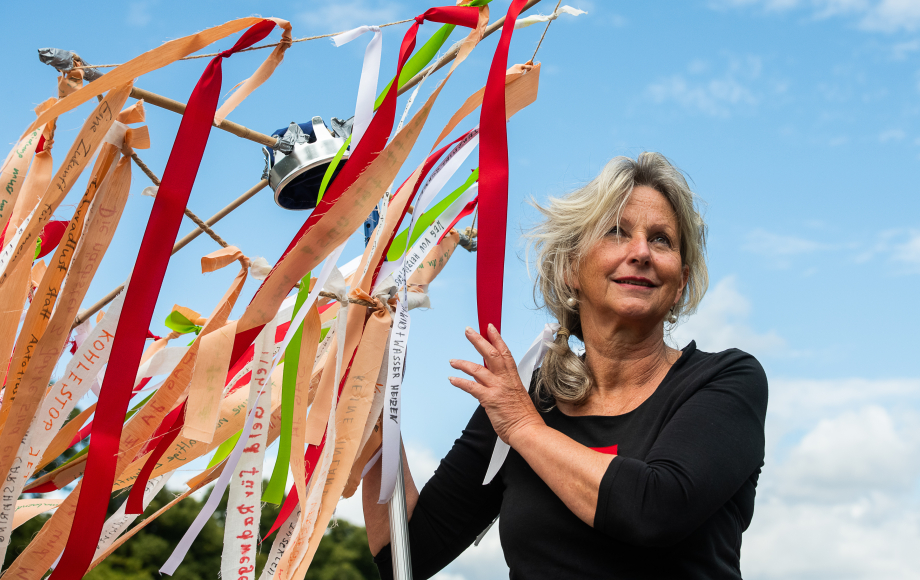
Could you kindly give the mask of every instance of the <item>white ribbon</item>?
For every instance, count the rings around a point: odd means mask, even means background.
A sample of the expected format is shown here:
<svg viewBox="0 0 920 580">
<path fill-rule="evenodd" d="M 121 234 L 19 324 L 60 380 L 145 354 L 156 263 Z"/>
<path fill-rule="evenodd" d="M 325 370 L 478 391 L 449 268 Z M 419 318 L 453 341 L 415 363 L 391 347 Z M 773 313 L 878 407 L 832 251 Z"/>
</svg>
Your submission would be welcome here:
<svg viewBox="0 0 920 580">
<path fill-rule="evenodd" d="M 163 348 L 156 353 L 139 367 L 136 377 L 135 384 L 135 388 L 146 378 L 162 375 L 167 375 L 171 373 L 184 357 L 188 351 L 190 347 L 186 346 L 179 346 Z"/>
<path fill-rule="evenodd" d="M 285 552 L 293 539 L 300 521 L 301 507 L 297 506 L 292 512 L 284 523 L 279 529 L 268 555 L 259 580 L 271 580 L 274 576 Z"/>
<path fill-rule="evenodd" d="M 36 207 L 29 214 L 18 227 L 14 230 L 10 241 L 0 253 L 0 276 L 4 273 L 24 232 L 35 213 Z M 31 259 L 32 255 L 27 257 Z"/>
<path fill-rule="evenodd" d="M 337 394 L 341 376 L 342 361 L 344 354 L 344 347 L 346 338 L 347 317 L 349 304 L 347 296 L 347 289 L 344 277 L 338 268 L 334 268 L 325 285 L 325 290 L 335 295 L 339 303 L 339 308 L 336 318 L 336 326 L 335 330 L 337 347 L 335 372 L 334 377 L 333 389 Z M 337 397 L 336 396 L 333 401 L 334 408 Z"/>
<path fill-rule="evenodd" d="M 373 117 L 382 51 L 382 32 L 378 26 L 362 26 L 332 37 L 334 44 L 339 47 L 361 36 L 367 32 L 374 32 L 374 36 L 366 47 L 364 61 L 359 86 L 350 147 L 353 152 L 367 129 Z"/>
<path fill-rule="evenodd" d="M 465 138 L 458 143 L 438 165 L 421 190 L 407 230 L 407 246 L 411 238 L 417 216 L 420 217 L 427 208 L 430 203 L 440 192 L 447 183 L 478 145 L 479 139 L 479 129 L 478 124 Z M 403 266 L 403 278 L 407 279 L 406 264 L 402 257 L 396 263 L 396 267 Z"/>
<path fill-rule="evenodd" d="M 249 372 L 253 369 L 254 357 L 243 366 L 231 380 L 226 383 L 224 390 L 224 395 L 228 394 L 231 389 Z M 293 311 L 296 300 L 296 295 L 287 298 L 283 301 L 278 313 L 274 318 L 278 320 L 283 320 L 290 317 Z M 276 355 L 278 351 L 277 344 L 281 344 L 281 342 L 276 344 Z"/>
<path fill-rule="evenodd" d="M 560 14 L 568 14 L 574 16 L 578 16 L 582 14 L 587 14 L 587 12 L 566 5 L 559 8 L 550 15 L 531 15 L 524 18 L 516 19 L 514 28 L 515 30 L 527 27 L 537 23 L 548 22 L 557 19 Z"/>
<path fill-rule="evenodd" d="M 468 203 L 472 201 L 478 194 L 478 182 L 474 184 L 456 200 L 431 224 L 426 232 L 419 237 L 400 261 L 392 262 L 386 262 L 382 264 L 378 278 L 380 281 L 374 291 L 375 296 L 388 286 L 395 286 L 398 290 L 404 286 L 407 279 L 445 232 L 447 227 L 454 221 Z M 400 268 L 402 264 L 406 268 Z"/>
<path fill-rule="evenodd" d="M 542 361 L 553 340 L 553 336 L 560 327 L 557 323 L 547 323 L 528 349 L 519 361 L 517 366 L 520 379 L 523 386 L 527 390 L 532 378 L 533 373 L 538 363 Z M 508 454 L 510 446 L 499 438 L 496 441 L 492 456 L 482 485 L 489 484 L 500 469 Z"/>
<path fill-rule="evenodd" d="M 257 257 L 251 261 L 249 274 L 256 280 L 265 280 L 268 276 L 273 268 L 264 257 Z"/>
<path fill-rule="evenodd" d="M 410 327 L 410 318 L 405 301 L 397 294 L 397 302 L 390 335 L 387 379 L 383 413 L 383 428 L 382 473 L 379 499 L 378 504 L 388 503 L 394 492 L 399 462 L 401 458 L 400 445 L 400 407 L 402 382 L 404 374 L 408 339 Z"/>
<path fill-rule="evenodd" d="M 248 403 L 251 417 L 257 415 L 259 420 L 255 435 L 250 433 L 255 421 L 248 423 L 249 431 L 244 431 L 236 447 L 243 447 L 243 453 L 232 470 L 226 516 L 221 565 L 221 578 L 254 579 L 255 562 L 258 548 L 264 456 L 266 451 L 271 409 L 271 373 L 274 367 L 273 353 L 277 324 L 280 320 L 276 318 L 263 328 L 255 342 L 254 353 L 254 368 L 250 384 Z M 294 335 L 295 331 L 289 330 L 287 335 Z M 262 409 L 262 414 L 258 415 L 258 409 Z"/>
<path fill-rule="evenodd" d="M 241 458 L 244 448 L 248 442 L 255 416 L 257 405 L 251 404 L 252 396 L 250 396 L 250 405 L 247 409 L 247 417 L 240 438 L 230 454 L 222 471 L 207 501 L 169 558 L 160 569 L 161 574 L 172 575 L 187 553 L 195 539 L 216 509 L 226 490 Z M 267 328 L 275 332 L 275 325 L 270 321 L 256 339 L 257 346 L 263 334 Z M 271 372 L 268 376 L 270 381 Z"/>
<path fill-rule="evenodd" d="M 375 295 L 388 286 L 403 290 L 402 295 L 397 291 L 397 304 L 389 342 L 388 371 L 384 404 L 384 417 L 382 463 L 382 474 L 379 503 L 386 503 L 392 496 L 395 486 L 398 463 L 400 459 L 400 420 L 401 394 L 410 324 L 409 309 L 411 305 L 406 286 L 409 272 L 413 272 L 420 262 L 437 243 L 447 228 L 479 191 L 475 183 L 465 192 L 434 221 L 426 232 L 421 236 L 400 261 L 385 264 L 387 271 L 381 270 L 380 277 L 384 280 L 375 291 Z"/>
<path fill-rule="evenodd" d="M 479 144 L 479 127 L 477 126 L 456 145 L 439 164 L 429 177 L 427 182 L 420 192 L 413 214 L 413 220 L 424 212 L 430 203 L 440 192 Z"/>
<path fill-rule="evenodd" d="M 80 348 L 89 335 L 92 328 L 91 323 L 91 317 L 87 317 L 84 321 L 75 328 L 73 332 L 73 339 L 75 346 L 75 350 Z"/>
<path fill-rule="evenodd" d="M 103 140 L 103 143 L 109 143 L 113 145 L 118 149 L 122 149 L 128 126 L 118 121 L 114 121 L 107 132 Z"/>
<path fill-rule="evenodd" d="M 99 558 L 141 514 L 126 514 L 127 499 L 105 523 L 92 561 Z M 154 497 L 166 484 L 169 479 L 175 472 L 171 472 L 148 480 L 143 497 L 143 509 L 147 508 Z"/>
<path fill-rule="evenodd" d="M 296 333 L 296 329 L 300 328 L 314 302 L 315 302 L 321 290 L 325 287 L 330 276 L 335 268 L 336 263 L 340 256 L 347 242 L 337 248 L 327 257 L 313 290 L 309 294 L 307 299 L 292 320 L 289 329 L 280 345 L 280 348 L 274 358 L 273 367 L 276 365 L 281 356 Z M 290 310 L 286 316 L 290 317 Z M 343 305 L 348 303 L 344 301 Z"/>
</svg>

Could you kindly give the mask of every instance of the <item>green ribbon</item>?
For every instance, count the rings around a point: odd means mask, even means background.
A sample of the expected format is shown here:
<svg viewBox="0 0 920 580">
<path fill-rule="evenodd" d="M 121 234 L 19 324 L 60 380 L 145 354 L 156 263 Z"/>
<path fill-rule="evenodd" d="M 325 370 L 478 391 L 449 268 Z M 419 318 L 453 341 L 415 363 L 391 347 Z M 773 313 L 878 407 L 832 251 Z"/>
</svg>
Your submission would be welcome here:
<svg viewBox="0 0 920 580">
<path fill-rule="evenodd" d="M 322 180 L 320 189 L 318 195 L 316 205 L 318 206 L 323 197 L 329 183 L 345 152 L 348 148 L 351 142 L 352 136 L 349 136 L 345 142 L 337 152 L 327 169 Z"/>
<path fill-rule="evenodd" d="M 225 441 L 219 446 L 207 467 L 209 469 L 215 466 L 227 458 L 232 451 L 242 433 L 242 429 Z"/>
<path fill-rule="evenodd" d="M 37 260 L 41 252 L 42 244 L 42 239 L 39 237 L 37 240 L 35 254 L 32 261 Z"/>
<path fill-rule="evenodd" d="M 172 311 L 166 318 L 164 324 L 172 330 L 181 334 L 187 334 L 193 332 L 198 335 L 203 327 L 195 325 L 195 324 L 185 316 L 177 311 Z"/>
<path fill-rule="evenodd" d="M 428 211 L 424 213 L 416 220 L 410 240 L 408 227 L 395 237 L 387 253 L 387 261 L 392 262 L 398 260 L 403 253 L 424 233 L 437 218 L 443 212 L 478 180 L 479 172 L 477 167 L 462 185 L 435 205 Z"/>
<path fill-rule="evenodd" d="M 297 373 L 299 364 L 303 327 L 303 322 L 296 330 L 285 350 L 282 384 L 282 406 L 279 447 L 276 461 L 271 478 L 262 496 L 262 501 L 274 504 L 280 504 L 283 499 L 286 486 L 290 459 Z M 308 297 L 310 284 L 310 272 L 301 280 L 295 303 L 292 318 L 296 316 Z"/>
</svg>

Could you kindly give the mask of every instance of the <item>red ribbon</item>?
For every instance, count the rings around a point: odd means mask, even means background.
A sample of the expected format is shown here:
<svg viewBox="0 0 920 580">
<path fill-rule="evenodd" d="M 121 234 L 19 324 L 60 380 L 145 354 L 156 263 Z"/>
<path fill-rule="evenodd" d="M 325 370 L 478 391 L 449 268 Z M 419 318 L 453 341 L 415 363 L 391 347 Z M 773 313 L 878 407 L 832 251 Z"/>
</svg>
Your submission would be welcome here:
<svg viewBox="0 0 920 580">
<path fill-rule="evenodd" d="M 133 485 L 126 504 L 126 514 L 133 515 L 138 515 L 144 512 L 143 498 L 150 476 L 166 448 L 170 447 L 181 431 L 181 425 L 176 429 L 176 423 L 184 414 L 187 405 L 187 401 L 178 406 L 167 415 L 148 445 L 159 440 L 156 451 L 164 447 L 159 456 L 153 457 L 145 463 Z"/>
<path fill-rule="evenodd" d="M 487 336 L 487 327 L 490 322 L 500 331 L 501 323 L 508 198 L 508 153 L 505 98 L 505 80 L 509 48 L 515 22 L 524 5 L 526 0 L 513 0 L 507 13 L 499 42 L 494 55 L 484 93 L 480 119 L 480 176 L 479 180 L 480 218 L 476 272 L 478 317 L 481 335 Z"/>
<path fill-rule="evenodd" d="M 276 264 L 276 268 L 292 249 L 300 238 L 320 220 L 344 192 L 377 157 L 384 149 L 394 125 L 398 92 L 398 83 L 394 82 L 389 88 L 381 105 L 377 110 L 361 140 L 349 157 L 348 163 L 344 164 L 339 174 L 326 191 L 323 198 L 294 237 Z M 418 29 L 422 22 L 426 21 L 458 25 L 474 29 L 478 23 L 478 7 L 445 6 L 432 8 L 417 17 L 405 35 L 401 45 L 395 78 L 399 78 L 404 65 L 415 48 Z M 254 340 L 261 329 L 261 325 L 236 335 L 231 360 L 236 361 L 242 353 Z M 263 282 L 263 286 L 271 276 L 273 272 Z M 291 289 L 295 281 L 291 280 Z"/>
<path fill-rule="evenodd" d="M 49 221 L 43 228 L 40 233 L 39 237 L 41 241 L 41 248 L 39 253 L 35 259 L 39 259 L 47 255 L 58 246 L 66 231 L 69 221 Z"/>
<path fill-rule="evenodd" d="M 458 215 L 444 231 L 438 241 L 439 244 L 443 239 L 460 220 L 469 215 L 472 214 L 478 204 L 478 196 L 471 201 L 470 201 Z"/>
<path fill-rule="evenodd" d="M 171 253 L 210 133 L 220 94 L 222 81 L 221 60 L 265 38 L 276 25 L 271 20 L 263 20 L 246 31 L 231 49 L 222 52 L 209 63 L 191 95 L 174 143 L 139 251 L 112 348 L 112 353 L 97 408 L 94 432 L 89 449 L 85 472 L 70 534 L 59 564 L 51 575 L 51 580 L 78 580 L 85 574 L 91 562 L 103 526 L 115 476 L 124 417 L 133 391 L 133 385 L 149 326 Z"/>
</svg>

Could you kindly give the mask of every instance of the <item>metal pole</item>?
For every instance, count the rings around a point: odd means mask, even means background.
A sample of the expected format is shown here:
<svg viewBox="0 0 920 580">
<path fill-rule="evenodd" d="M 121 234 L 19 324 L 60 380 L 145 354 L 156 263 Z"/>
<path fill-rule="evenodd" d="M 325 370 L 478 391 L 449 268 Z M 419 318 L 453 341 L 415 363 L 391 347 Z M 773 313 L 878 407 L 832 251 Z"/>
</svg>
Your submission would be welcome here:
<svg viewBox="0 0 920 580">
<path fill-rule="evenodd" d="M 393 576 L 395 580 L 412 580 L 411 553 L 408 530 L 408 515 L 406 501 L 402 455 L 403 451 L 401 447 L 394 494 L 388 503 L 389 513 L 391 548 Z"/>
</svg>

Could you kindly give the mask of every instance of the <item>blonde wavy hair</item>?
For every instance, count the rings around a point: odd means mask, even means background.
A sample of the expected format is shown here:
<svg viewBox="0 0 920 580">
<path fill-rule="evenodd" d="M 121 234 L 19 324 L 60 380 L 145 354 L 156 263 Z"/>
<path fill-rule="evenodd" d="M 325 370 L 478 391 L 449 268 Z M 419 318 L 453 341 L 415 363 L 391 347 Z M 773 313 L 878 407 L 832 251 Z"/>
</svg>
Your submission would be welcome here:
<svg viewBox="0 0 920 580">
<path fill-rule="evenodd" d="M 705 259 L 706 225 L 698 207 L 698 199 L 689 186 L 682 172 L 660 153 L 644 152 L 635 160 L 621 156 L 608 162 L 598 176 L 582 187 L 560 198 L 550 198 L 546 206 L 531 202 L 545 219 L 526 234 L 536 267 L 535 296 L 571 335 L 583 340 L 578 304 L 567 305 L 568 298 L 578 298 L 567 281 L 576 279 L 582 261 L 592 247 L 603 238 L 613 224 L 617 222 L 635 187 L 646 186 L 655 189 L 669 201 L 675 213 L 680 237 L 680 253 L 683 265 L 689 267 L 689 279 L 679 301 L 662 324 L 676 325 L 677 318 L 694 313 L 708 286 L 708 272 Z M 534 395 L 539 404 L 560 401 L 581 404 L 586 401 L 595 382 L 584 360 L 570 349 L 567 334 L 560 332 L 543 362 Z"/>
</svg>

